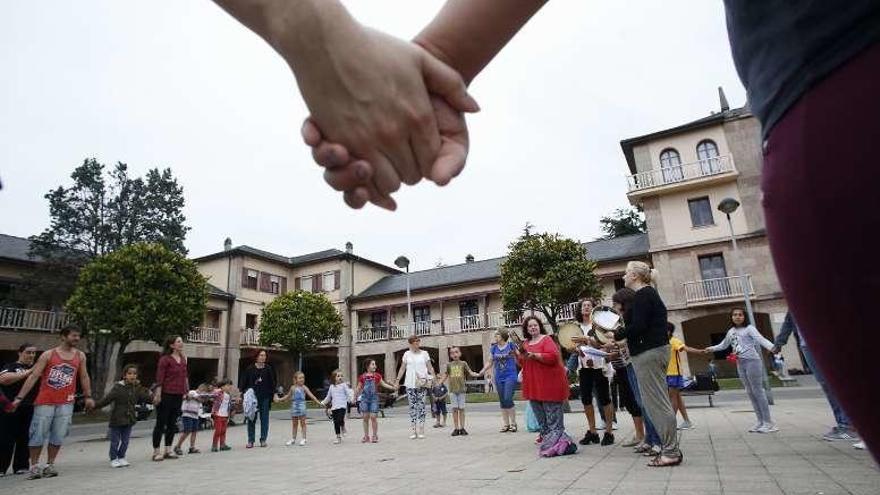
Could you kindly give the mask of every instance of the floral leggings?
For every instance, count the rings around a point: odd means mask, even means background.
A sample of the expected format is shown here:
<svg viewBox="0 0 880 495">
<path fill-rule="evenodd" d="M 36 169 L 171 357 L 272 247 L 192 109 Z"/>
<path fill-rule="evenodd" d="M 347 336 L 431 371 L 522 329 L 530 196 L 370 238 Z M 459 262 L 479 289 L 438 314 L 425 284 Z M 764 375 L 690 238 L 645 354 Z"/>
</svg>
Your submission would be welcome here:
<svg viewBox="0 0 880 495">
<path fill-rule="evenodd" d="M 427 390 L 424 388 L 407 388 L 406 392 L 409 403 L 409 413 L 411 422 L 414 427 L 418 423 L 424 425 L 426 418 L 426 412 L 425 399 Z"/>
</svg>

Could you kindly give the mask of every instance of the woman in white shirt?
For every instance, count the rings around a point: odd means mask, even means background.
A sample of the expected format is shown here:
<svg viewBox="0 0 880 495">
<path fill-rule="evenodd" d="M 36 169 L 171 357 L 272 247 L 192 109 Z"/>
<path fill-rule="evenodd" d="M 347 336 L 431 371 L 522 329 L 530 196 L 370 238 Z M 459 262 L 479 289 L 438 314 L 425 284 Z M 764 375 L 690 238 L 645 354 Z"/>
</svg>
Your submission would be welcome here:
<svg viewBox="0 0 880 495">
<path fill-rule="evenodd" d="M 729 329 L 723 341 L 715 346 L 706 347 L 703 351 L 707 354 L 724 350 L 731 346 L 736 357 L 737 371 L 752 404 L 758 421 L 748 432 L 767 433 L 775 432 L 779 429 L 771 419 L 768 400 L 763 385 L 764 374 L 763 363 L 758 346 L 763 347 L 769 351 L 773 349 L 773 343 L 762 336 L 754 326 L 746 324 L 745 311 L 741 308 L 736 308 L 731 311 L 731 320 L 734 326 Z"/>
<path fill-rule="evenodd" d="M 424 432 L 426 417 L 425 402 L 426 392 L 429 385 L 429 378 L 435 374 L 428 352 L 420 349 L 420 337 L 413 335 L 408 338 L 410 349 L 403 354 L 401 366 L 395 381 L 395 388 L 399 388 L 400 380 L 405 374 L 404 387 L 405 385 L 410 411 L 410 418 L 412 425 L 412 432 L 410 439 L 425 438 Z"/>
</svg>

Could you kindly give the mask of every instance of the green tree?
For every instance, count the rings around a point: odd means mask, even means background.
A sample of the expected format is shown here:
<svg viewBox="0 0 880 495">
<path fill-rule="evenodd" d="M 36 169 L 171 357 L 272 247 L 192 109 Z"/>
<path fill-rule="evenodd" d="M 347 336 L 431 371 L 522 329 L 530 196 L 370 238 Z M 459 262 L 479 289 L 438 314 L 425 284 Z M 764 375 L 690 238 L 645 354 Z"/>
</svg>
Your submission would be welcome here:
<svg viewBox="0 0 880 495">
<path fill-rule="evenodd" d="M 118 345 L 118 355 L 122 355 L 127 345 L 134 340 L 152 341 L 161 344 L 168 335 L 178 334 L 185 337 L 202 320 L 207 299 L 207 279 L 198 272 L 194 262 L 160 244 L 136 243 L 93 259 L 81 270 L 74 291 L 67 303 L 67 308 L 74 318 L 87 331 L 90 353 L 89 370 L 95 384 L 94 390 L 103 392 L 107 383 L 121 374 L 122 359 L 112 360 L 114 346 Z"/>
<path fill-rule="evenodd" d="M 583 244 L 556 234 L 544 233 L 536 234 L 531 232 L 531 226 L 527 225 L 519 238 L 510 244 L 508 254 L 501 266 L 501 294 L 505 310 L 512 311 L 534 310 L 543 314 L 555 333 L 558 329 L 557 319 L 564 304 L 572 302 L 582 297 L 601 297 L 601 289 L 595 273 L 596 263 L 588 258 L 587 251 Z"/>
<path fill-rule="evenodd" d="M 59 306 L 71 295 L 79 270 L 90 260 L 135 242 L 149 242 L 161 244 L 175 252 L 185 255 L 184 239 L 189 228 L 185 226 L 183 191 L 169 170 L 150 169 L 144 178 L 129 177 L 127 164 L 119 163 L 105 175 L 105 166 L 93 158 L 86 160 L 70 174 L 73 184 L 69 187 L 60 186 L 45 195 L 49 203 L 50 226 L 39 235 L 31 237 L 30 255 L 39 261 L 26 277 L 25 283 L 27 295 L 31 300 L 44 302 L 53 306 Z"/>
<path fill-rule="evenodd" d="M 612 214 L 605 216 L 600 219 L 600 228 L 604 235 L 601 239 L 611 239 L 619 237 L 647 232 L 646 221 L 641 207 L 631 207 L 629 208 L 618 208 Z"/>
<path fill-rule="evenodd" d="M 342 317 L 330 301 L 322 295 L 303 291 L 294 291 L 277 297 L 264 308 L 260 325 L 260 344 L 264 346 L 282 346 L 298 357 L 298 369 L 301 368 L 303 354 L 315 349 L 322 341 L 339 338 L 343 328 Z"/>
</svg>

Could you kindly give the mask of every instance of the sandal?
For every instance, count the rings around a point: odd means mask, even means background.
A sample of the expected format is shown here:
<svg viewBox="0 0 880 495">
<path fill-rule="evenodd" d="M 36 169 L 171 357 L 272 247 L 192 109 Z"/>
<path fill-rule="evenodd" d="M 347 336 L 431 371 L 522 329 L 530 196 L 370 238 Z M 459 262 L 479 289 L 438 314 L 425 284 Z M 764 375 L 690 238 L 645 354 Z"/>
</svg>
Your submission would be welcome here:
<svg viewBox="0 0 880 495">
<path fill-rule="evenodd" d="M 511 427 L 508 425 L 504 425 L 499 431 L 499 433 L 502 433 L 509 432 Z"/>
<path fill-rule="evenodd" d="M 517 432 L 517 426 L 514 422 L 514 424 L 511 424 L 508 431 L 513 433 Z"/>
<path fill-rule="evenodd" d="M 173 460 L 175 459 L 178 459 L 178 457 L 175 453 L 171 452 L 165 452 L 163 456 L 165 460 L 166 459 Z"/>
<path fill-rule="evenodd" d="M 156 462 L 160 462 L 164 460 L 164 459 L 163 455 L 159 453 L 160 454 L 154 454 L 152 457 L 152 461 Z"/>
<path fill-rule="evenodd" d="M 676 457 L 670 457 L 662 455 L 659 455 L 646 465 L 652 467 L 670 467 L 680 465 L 683 461 L 683 454 Z"/>
</svg>

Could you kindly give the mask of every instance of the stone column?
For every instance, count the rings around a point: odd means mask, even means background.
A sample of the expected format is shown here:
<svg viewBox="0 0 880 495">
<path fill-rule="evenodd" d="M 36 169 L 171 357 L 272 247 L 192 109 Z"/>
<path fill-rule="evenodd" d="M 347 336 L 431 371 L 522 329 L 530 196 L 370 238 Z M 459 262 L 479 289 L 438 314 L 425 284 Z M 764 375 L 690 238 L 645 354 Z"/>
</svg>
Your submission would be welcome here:
<svg viewBox="0 0 880 495">
<path fill-rule="evenodd" d="M 384 377 L 386 378 L 386 381 L 392 382 L 396 377 L 397 369 L 397 365 L 395 361 L 395 356 L 393 350 L 390 349 L 385 351 Z"/>
<path fill-rule="evenodd" d="M 449 355 L 448 351 L 449 349 L 446 342 L 442 341 L 438 343 L 438 355 L 439 361 L 437 370 L 435 370 L 438 374 L 446 371 L 447 365 L 449 361 Z"/>
</svg>

